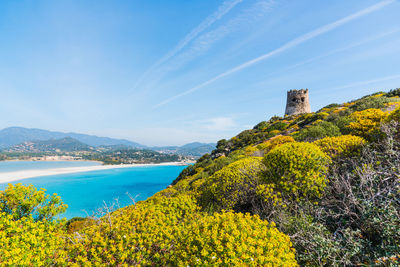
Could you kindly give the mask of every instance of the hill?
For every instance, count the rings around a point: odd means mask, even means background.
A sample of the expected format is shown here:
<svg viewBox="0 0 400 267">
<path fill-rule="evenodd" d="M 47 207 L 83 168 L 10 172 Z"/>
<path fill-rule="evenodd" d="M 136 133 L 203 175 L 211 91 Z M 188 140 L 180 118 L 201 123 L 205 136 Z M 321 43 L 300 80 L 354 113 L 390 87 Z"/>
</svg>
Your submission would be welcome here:
<svg viewBox="0 0 400 267">
<path fill-rule="evenodd" d="M 60 139 L 70 137 L 90 146 L 96 147 L 101 146 L 123 145 L 136 148 L 144 148 L 145 146 L 128 140 L 122 139 L 116 139 L 105 137 L 100 137 L 92 135 L 81 134 L 77 133 L 68 133 L 49 131 L 40 129 L 17 127 L 10 127 L 4 129 L 0 131 L 0 148 L 5 148 L 25 142 L 34 141 L 42 141 L 54 139 Z"/>
<path fill-rule="evenodd" d="M 11 127 L 0 130 L 0 149 L 10 148 L 14 146 L 26 143 L 28 149 L 28 143 L 42 141 L 54 142 L 54 140 L 59 140 L 65 138 L 71 138 L 89 146 L 97 148 L 100 150 L 104 150 L 108 151 L 111 150 L 135 148 L 154 150 L 161 153 L 174 154 L 185 156 L 199 157 L 204 154 L 210 152 L 215 148 L 215 144 L 211 143 L 203 143 L 195 142 L 180 146 L 152 147 L 148 147 L 138 143 L 123 139 L 115 139 L 107 137 L 101 137 L 90 135 L 75 133 L 68 133 L 49 131 L 41 129 L 17 127 Z M 24 147 L 24 144 L 19 147 Z"/>
<path fill-rule="evenodd" d="M 146 200 L 124 208 L 112 210 L 107 207 L 100 218 L 74 218 L 65 224 L 51 219 L 66 208 L 57 195 L 46 204 L 31 196 L 42 196 L 45 192 L 21 185 L 9 188 L 0 194 L 0 229 L 5 231 L 0 249 L 0 262 L 12 265 L 13 261 L 23 264 L 26 260 L 53 265 L 87 265 L 87 261 L 93 265 L 192 266 L 399 266 L 400 260 L 400 88 L 387 93 L 381 92 L 342 104 L 331 104 L 316 112 L 282 117 L 275 116 L 228 140 L 220 140 L 215 150 L 202 156 L 196 163 L 183 170 L 172 185 Z M 31 246 L 32 240 L 40 240 L 41 246 Z"/>
<path fill-rule="evenodd" d="M 205 154 L 210 152 L 215 149 L 216 145 L 215 143 L 206 143 L 194 142 L 192 143 L 186 144 L 182 146 L 176 146 L 156 147 L 152 147 L 151 149 L 159 152 L 172 154 L 176 154 L 180 155 L 187 156 L 199 157 Z"/>
<path fill-rule="evenodd" d="M 5 150 L 7 152 L 19 152 L 27 153 L 50 152 L 65 152 L 88 151 L 92 151 L 95 149 L 77 140 L 70 137 L 66 137 L 61 139 L 53 139 L 42 141 L 27 141 L 17 145 L 15 145 Z"/>
<path fill-rule="evenodd" d="M 155 163 L 176 162 L 180 162 L 190 160 L 184 156 L 176 154 L 159 153 L 159 152 L 147 149 L 121 148 L 114 148 L 106 150 L 101 149 L 101 150 L 98 149 L 92 153 L 89 153 L 82 156 L 85 159 L 89 160 L 100 161 L 106 164 L 138 164 Z"/>
</svg>

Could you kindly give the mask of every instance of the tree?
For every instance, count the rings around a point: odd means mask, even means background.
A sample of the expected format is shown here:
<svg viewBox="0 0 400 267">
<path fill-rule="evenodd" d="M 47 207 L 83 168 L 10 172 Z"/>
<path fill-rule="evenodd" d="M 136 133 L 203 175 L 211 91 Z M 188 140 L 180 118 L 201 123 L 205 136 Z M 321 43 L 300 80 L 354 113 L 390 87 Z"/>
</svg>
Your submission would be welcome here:
<svg viewBox="0 0 400 267">
<path fill-rule="evenodd" d="M 56 194 L 50 195 L 47 194 L 45 189 L 38 190 L 32 185 L 25 186 L 20 183 L 15 185 L 9 184 L 8 186 L 4 191 L 0 191 L 0 212 L 4 212 L 11 215 L 15 221 L 25 217 L 32 217 L 35 221 L 46 220 L 51 220 L 58 214 L 65 212 L 67 205 L 63 203 L 60 197 Z"/>
</svg>

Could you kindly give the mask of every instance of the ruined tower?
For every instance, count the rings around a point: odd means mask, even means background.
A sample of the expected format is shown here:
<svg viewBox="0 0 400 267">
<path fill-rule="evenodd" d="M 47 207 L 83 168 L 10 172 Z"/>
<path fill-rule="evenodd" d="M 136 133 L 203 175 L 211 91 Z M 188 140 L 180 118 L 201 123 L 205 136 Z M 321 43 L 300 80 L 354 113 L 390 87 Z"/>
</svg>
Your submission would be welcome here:
<svg viewBox="0 0 400 267">
<path fill-rule="evenodd" d="M 311 111 L 310 105 L 309 102 L 309 98 L 308 89 L 301 89 L 299 90 L 289 90 L 287 93 L 287 101 L 285 115 L 294 115 L 304 113 L 310 113 Z"/>
</svg>

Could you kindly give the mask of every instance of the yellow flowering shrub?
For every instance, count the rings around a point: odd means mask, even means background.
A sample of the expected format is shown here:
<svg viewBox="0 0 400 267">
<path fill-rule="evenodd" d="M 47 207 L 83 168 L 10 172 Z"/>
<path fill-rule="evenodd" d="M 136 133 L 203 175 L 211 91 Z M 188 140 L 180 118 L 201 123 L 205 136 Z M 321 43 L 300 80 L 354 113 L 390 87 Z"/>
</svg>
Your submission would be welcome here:
<svg viewBox="0 0 400 267">
<path fill-rule="evenodd" d="M 25 186 L 20 183 L 15 185 L 9 184 L 6 189 L 0 192 L 0 212 L 4 212 L 12 215 L 15 220 L 30 216 L 36 220 L 51 220 L 58 214 L 65 212 L 67 205 L 62 202 L 60 197 L 56 194 L 51 195 L 45 194 L 46 190 L 42 189 L 38 190 L 32 185 Z"/>
<path fill-rule="evenodd" d="M 350 135 L 341 135 L 343 136 L 331 137 L 327 137 L 313 142 L 315 143 L 321 150 L 333 158 L 340 156 L 349 156 L 357 154 L 360 150 L 362 145 L 364 145 L 366 142 L 362 137 Z"/>
<path fill-rule="evenodd" d="M 388 115 L 387 121 L 395 121 L 400 122 L 400 106 L 399 106 Z"/>
<path fill-rule="evenodd" d="M 185 195 L 181 195 L 173 198 L 161 197 L 153 197 L 146 201 L 140 202 L 135 205 L 120 209 L 100 219 L 97 224 L 88 227 L 84 229 L 78 234 L 74 234 L 69 237 L 70 241 L 67 248 L 68 256 L 65 260 L 70 264 L 75 263 L 81 266 L 90 265 L 109 265 L 113 266 L 120 265 L 161 266 L 165 265 L 171 252 L 176 244 L 176 235 L 190 222 L 197 219 L 199 209 L 191 197 Z"/>
<path fill-rule="evenodd" d="M 179 234 L 175 250 L 171 256 L 172 266 L 289 266 L 298 266 L 295 257 L 294 250 L 288 236 L 277 230 L 274 223 L 269 224 L 258 217 L 247 214 L 228 212 L 224 212 L 221 214 L 216 213 L 212 216 L 205 216 L 192 223 Z"/>
<path fill-rule="evenodd" d="M 244 151 L 246 156 L 252 156 L 258 153 L 259 152 L 257 148 L 257 147 L 251 145 L 246 147 L 245 147 Z"/>
<path fill-rule="evenodd" d="M 265 156 L 263 160 L 266 170 L 264 173 L 264 180 L 266 185 L 259 187 L 259 193 L 263 194 L 266 199 L 270 199 L 274 201 L 283 197 L 297 200 L 306 197 L 316 197 L 320 196 L 327 183 L 327 179 L 325 175 L 328 169 L 328 164 L 330 163 L 330 159 L 316 144 L 296 142 L 290 142 L 282 145 L 273 149 Z"/>
<path fill-rule="evenodd" d="M 23 217 L 16 221 L 14 216 L 4 212 L 0 212 L 0 266 L 50 266 L 58 263 L 62 263 L 65 253 L 63 250 L 65 242 L 63 238 L 64 231 L 62 224 L 50 222 L 46 220 L 36 221 L 31 217 Z"/>
<path fill-rule="evenodd" d="M 267 153 L 274 148 L 283 144 L 290 142 L 295 142 L 294 138 L 290 136 L 286 136 L 278 135 L 280 136 L 276 136 L 258 145 L 257 144 L 257 149 L 265 151 L 263 152 L 266 153 Z"/>
<path fill-rule="evenodd" d="M 206 181 L 200 189 L 202 191 L 199 198 L 200 202 L 203 206 L 215 205 L 217 209 L 221 210 L 224 209 L 231 209 L 241 205 L 248 203 L 251 198 L 255 196 L 255 189 L 259 182 L 260 178 L 259 174 L 263 170 L 262 157 L 247 157 L 249 158 L 242 159 L 232 163 L 217 172 L 206 180 Z"/>
<path fill-rule="evenodd" d="M 277 130 L 273 130 L 269 132 L 271 133 L 269 134 L 274 135 L 280 134 L 281 131 L 276 129 Z"/>
<path fill-rule="evenodd" d="M 357 111 L 351 114 L 350 118 L 351 117 L 354 121 L 349 124 L 348 127 L 355 134 L 366 138 L 371 137 L 371 135 L 375 134 L 379 131 L 379 127 L 381 123 L 385 120 L 388 114 L 379 109 L 372 108 L 364 110 L 361 111 Z"/>
</svg>

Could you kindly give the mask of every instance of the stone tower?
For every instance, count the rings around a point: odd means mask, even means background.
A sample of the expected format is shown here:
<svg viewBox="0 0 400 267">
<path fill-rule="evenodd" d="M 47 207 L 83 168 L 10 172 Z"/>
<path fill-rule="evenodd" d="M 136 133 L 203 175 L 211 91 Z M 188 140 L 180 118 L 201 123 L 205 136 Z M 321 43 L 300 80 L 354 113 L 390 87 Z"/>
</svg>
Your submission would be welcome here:
<svg viewBox="0 0 400 267">
<path fill-rule="evenodd" d="M 309 102 L 309 98 L 308 89 L 301 89 L 299 90 L 291 90 L 287 92 L 287 101 L 285 115 L 294 115 L 304 113 L 310 113 L 311 111 L 310 105 Z"/>
</svg>

